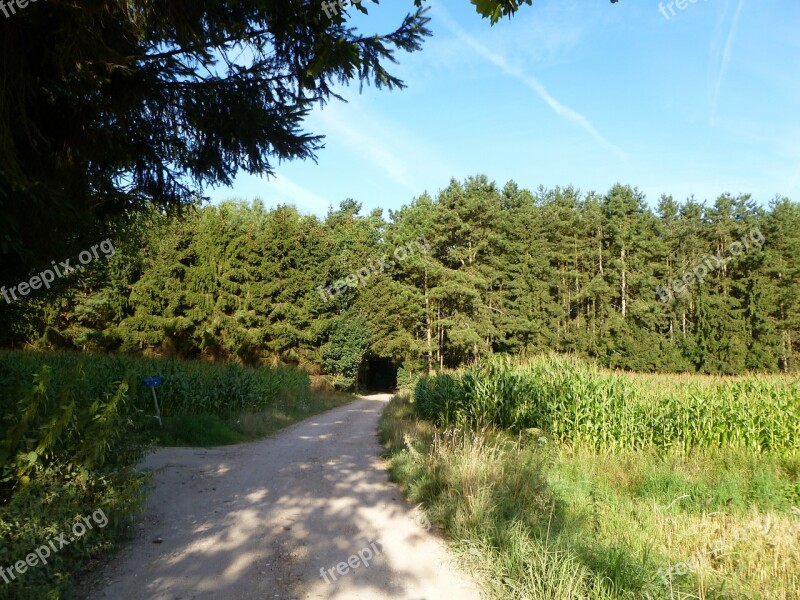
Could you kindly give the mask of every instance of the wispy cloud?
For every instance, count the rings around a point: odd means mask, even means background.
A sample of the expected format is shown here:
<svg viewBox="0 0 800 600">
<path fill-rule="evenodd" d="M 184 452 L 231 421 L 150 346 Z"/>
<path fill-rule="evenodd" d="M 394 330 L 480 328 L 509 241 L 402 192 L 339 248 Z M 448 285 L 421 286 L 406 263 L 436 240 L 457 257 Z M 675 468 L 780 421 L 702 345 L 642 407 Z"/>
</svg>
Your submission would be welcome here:
<svg viewBox="0 0 800 600">
<path fill-rule="evenodd" d="M 436 15 L 451 33 L 481 56 L 493 64 L 505 74 L 520 81 L 536 93 L 556 114 L 587 132 L 592 137 L 613 151 L 622 159 L 628 158 L 626 153 L 599 133 L 589 120 L 582 114 L 557 100 L 538 79 L 526 73 L 521 69 L 510 64 L 506 58 L 501 54 L 491 50 L 460 27 L 444 8 L 436 4 L 434 10 Z"/>
<path fill-rule="evenodd" d="M 369 103 L 358 97 L 352 99 L 346 104 L 330 103 L 322 110 L 313 112 L 311 119 L 314 129 L 326 134 L 336 133 L 330 139 L 343 144 L 366 163 L 374 165 L 402 188 L 416 195 L 431 182 L 448 178 L 457 172 L 456 166 L 449 162 L 446 151 L 439 142 L 415 133 L 408 124 L 385 116 L 372 110 Z"/>
<path fill-rule="evenodd" d="M 293 204 L 307 209 L 316 214 L 324 214 L 332 203 L 328 200 L 307 189 L 282 175 L 277 175 L 267 184 L 269 193 L 269 199 L 281 203 Z"/>
<path fill-rule="evenodd" d="M 726 42 L 723 50 L 712 98 L 711 107 L 711 124 L 713 125 L 715 122 L 719 100 L 719 95 L 727 73 L 734 44 L 738 28 L 739 19 L 744 2 L 744 0 L 738 0 L 738 4 L 733 16 Z"/>
<path fill-rule="evenodd" d="M 324 126 L 326 134 L 332 131 L 337 133 L 339 139 L 365 160 L 376 166 L 394 180 L 410 191 L 417 192 L 413 178 L 413 169 L 406 160 L 400 157 L 390 145 L 382 140 L 391 140 L 393 136 L 387 135 L 373 125 L 369 127 L 351 121 L 346 110 L 333 103 L 314 115 Z"/>
</svg>

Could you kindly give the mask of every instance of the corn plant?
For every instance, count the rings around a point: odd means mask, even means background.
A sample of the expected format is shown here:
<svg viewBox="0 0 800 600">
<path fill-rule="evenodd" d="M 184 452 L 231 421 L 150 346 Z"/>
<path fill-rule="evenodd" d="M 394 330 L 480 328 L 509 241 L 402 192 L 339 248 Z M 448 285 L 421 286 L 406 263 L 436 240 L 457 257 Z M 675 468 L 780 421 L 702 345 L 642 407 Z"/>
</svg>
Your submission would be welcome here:
<svg viewBox="0 0 800 600">
<path fill-rule="evenodd" d="M 498 358 L 478 364 L 455 374 L 444 374 L 421 380 L 416 389 L 416 403 L 421 416 L 446 426 L 495 426 L 516 431 L 532 428 L 542 429 L 552 438 L 561 442 L 609 451 L 649 447 L 690 449 L 696 447 L 727 447 L 792 455 L 800 449 L 800 382 L 779 376 L 761 377 L 690 379 L 669 375 L 643 377 L 605 371 L 575 358 L 547 356 L 524 360 Z"/>
</svg>

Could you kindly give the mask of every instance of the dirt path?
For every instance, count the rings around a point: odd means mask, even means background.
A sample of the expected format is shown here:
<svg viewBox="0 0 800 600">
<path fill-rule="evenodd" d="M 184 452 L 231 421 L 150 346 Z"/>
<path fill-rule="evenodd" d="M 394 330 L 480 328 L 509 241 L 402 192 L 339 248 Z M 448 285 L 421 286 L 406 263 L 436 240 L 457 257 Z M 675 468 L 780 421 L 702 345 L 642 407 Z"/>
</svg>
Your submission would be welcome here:
<svg viewBox="0 0 800 600">
<path fill-rule="evenodd" d="M 303 421 L 263 441 L 217 449 L 162 449 L 149 458 L 145 466 L 157 469 L 143 522 L 133 543 L 110 562 L 89 598 L 181 600 L 200 599 L 343 599 L 476 600 L 480 597 L 472 581 L 449 566 L 452 562 L 441 540 L 426 529 L 426 520 L 405 502 L 384 471 L 374 430 L 390 395 L 376 395 Z M 324 567 L 328 584 L 320 575 Z"/>
</svg>

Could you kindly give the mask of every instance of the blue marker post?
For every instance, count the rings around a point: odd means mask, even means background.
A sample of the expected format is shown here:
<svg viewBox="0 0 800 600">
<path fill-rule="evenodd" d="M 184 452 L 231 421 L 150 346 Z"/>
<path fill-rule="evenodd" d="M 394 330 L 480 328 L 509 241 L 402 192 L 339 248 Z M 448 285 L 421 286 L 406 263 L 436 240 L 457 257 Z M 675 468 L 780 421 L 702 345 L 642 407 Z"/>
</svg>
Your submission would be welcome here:
<svg viewBox="0 0 800 600">
<path fill-rule="evenodd" d="M 157 398 L 155 388 L 162 384 L 162 377 L 150 377 L 143 380 L 144 385 L 145 385 L 151 389 L 153 395 L 155 406 L 156 414 L 155 418 L 158 420 L 159 424 L 163 427 Z"/>
</svg>

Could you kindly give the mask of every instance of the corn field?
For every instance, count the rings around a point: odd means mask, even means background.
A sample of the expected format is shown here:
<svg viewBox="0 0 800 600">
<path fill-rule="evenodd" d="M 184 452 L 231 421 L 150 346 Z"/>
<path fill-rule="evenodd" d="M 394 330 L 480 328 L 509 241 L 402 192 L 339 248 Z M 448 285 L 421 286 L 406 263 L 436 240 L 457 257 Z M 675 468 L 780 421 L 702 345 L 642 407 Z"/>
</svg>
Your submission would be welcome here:
<svg viewBox="0 0 800 600">
<path fill-rule="evenodd" d="M 109 526 L 52 556 L 47 569 L 34 569 L 9 584 L 0 583 L 0 600 L 68 597 L 71 576 L 91 557 L 106 553 L 125 533 L 143 504 L 145 476 L 133 468 L 148 450 L 155 426 L 152 394 L 142 381 L 146 377 L 161 376 L 164 382 L 157 390 L 162 416 L 213 415 L 223 418 L 309 397 L 309 378 L 306 372 L 284 368 L 248 368 L 235 364 L 224 365 L 79 353 L 19 352 L 0 350 L 0 566 L 12 564 L 57 532 L 67 530 L 77 517 L 102 508 L 109 517 Z"/>
<path fill-rule="evenodd" d="M 779 376 L 727 378 L 691 378 L 669 375 L 647 377 L 604 371 L 578 359 L 551 356 L 520 360 L 496 358 L 453 374 L 445 373 L 421 380 L 414 391 L 418 414 L 443 426 L 466 427 L 494 426 L 515 431 L 537 429 L 554 441 L 606 451 L 652 447 L 664 448 L 727 447 L 785 455 L 795 455 L 800 449 L 800 381 Z"/>
<path fill-rule="evenodd" d="M 150 390 L 141 383 L 145 377 L 161 376 L 163 384 L 156 389 L 163 416 L 210 414 L 226 417 L 248 410 L 255 411 L 266 407 L 286 397 L 302 397 L 310 392 L 310 382 L 307 372 L 287 367 L 269 367 L 251 368 L 232 363 L 224 365 L 196 362 L 108 355 L 95 355 L 64 352 L 15 352 L 0 350 L 0 410 L 7 409 L 30 388 L 34 377 L 45 366 L 53 372 L 50 381 L 50 394 L 57 394 L 61 388 L 72 387 L 74 395 L 87 399 L 102 395 L 111 382 L 126 381 L 129 386 L 128 395 L 133 408 L 152 414 L 153 402 Z"/>
</svg>

